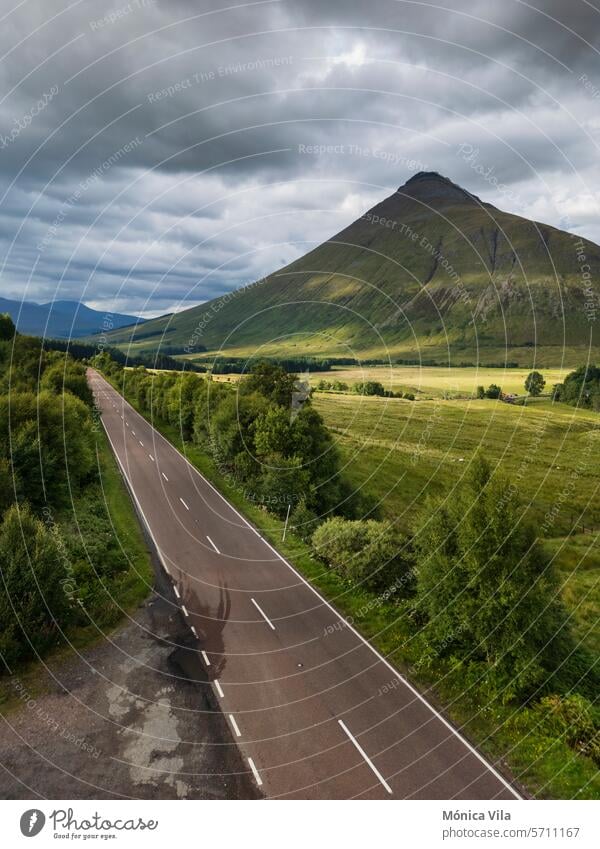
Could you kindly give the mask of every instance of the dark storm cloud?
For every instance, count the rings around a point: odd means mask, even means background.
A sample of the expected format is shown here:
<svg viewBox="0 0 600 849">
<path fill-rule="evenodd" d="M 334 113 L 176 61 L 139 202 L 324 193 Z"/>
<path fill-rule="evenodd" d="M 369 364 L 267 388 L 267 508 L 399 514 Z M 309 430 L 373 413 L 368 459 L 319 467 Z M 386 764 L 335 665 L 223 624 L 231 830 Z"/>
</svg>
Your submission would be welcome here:
<svg viewBox="0 0 600 849">
<path fill-rule="evenodd" d="M 596 240 L 600 85 L 599 11 L 588 2 L 437 2 L 279 0 L 245 5 L 141 0 L 75 3 L 30 0 L 7 14 L 0 32 L 0 234 L 3 257 L 1 293 L 17 296 L 26 290 L 30 298 L 76 297 L 125 309 L 155 312 L 206 299 L 264 274 L 327 238 L 420 169 L 439 170 L 501 207 L 579 231 Z"/>
</svg>

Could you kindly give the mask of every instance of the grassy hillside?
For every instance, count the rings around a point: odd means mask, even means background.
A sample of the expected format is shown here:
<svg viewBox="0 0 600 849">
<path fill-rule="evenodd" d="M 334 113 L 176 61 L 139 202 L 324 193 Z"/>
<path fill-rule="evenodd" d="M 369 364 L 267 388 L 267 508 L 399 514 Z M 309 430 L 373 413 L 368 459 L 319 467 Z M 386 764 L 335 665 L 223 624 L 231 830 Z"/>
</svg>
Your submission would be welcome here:
<svg viewBox="0 0 600 849">
<path fill-rule="evenodd" d="M 597 312 L 600 272 L 600 247 L 571 234 L 495 209 L 434 172 L 417 175 L 346 229 L 296 261 L 258 283 L 191 310 L 152 321 L 136 331 L 115 331 L 110 341 L 138 350 L 163 344 L 185 346 L 192 355 L 201 346 L 243 354 L 299 353 L 344 356 L 400 356 L 458 362 L 515 361 L 527 368 L 534 361 L 556 366 L 585 361 L 591 343 L 594 358 L 600 350 L 591 332 Z M 589 270 L 591 278 L 583 277 L 584 268 Z"/>
</svg>

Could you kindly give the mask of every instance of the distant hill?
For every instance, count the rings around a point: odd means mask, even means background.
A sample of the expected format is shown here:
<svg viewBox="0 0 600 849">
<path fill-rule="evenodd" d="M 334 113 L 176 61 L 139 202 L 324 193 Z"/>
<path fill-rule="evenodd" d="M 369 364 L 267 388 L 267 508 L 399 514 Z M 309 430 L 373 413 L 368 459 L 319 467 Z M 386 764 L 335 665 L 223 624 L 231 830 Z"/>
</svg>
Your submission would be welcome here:
<svg viewBox="0 0 600 849">
<path fill-rule="evenodd" d="M 476 362 L 512 360 L 526 365 L 536 357 L 541 364 L 561 364 L 564 352 L 568 363 L 586 361 L 590 342 L 597 357 L 600 343 L 591 334 L 600 318 L 600 246 L 572 234 L 499 210 L 435 172 L 421 172 L 340 233 L 297 260 L 254 285 L 176 315 L 150 321 L 140 330 L 123 330 L 112 334 L 111 343 L 142 348 L 201 345 L 235 354 L 248 353 L 345 356 L 386 356 Z"/>
<path fill-rule="evenodd" d="M 0 298 L 0 313 L 10 314 L 19 331 L 24 334 L 54 338 L 75 338 L 95 334 L 107 329 L 107 325 L 111 323 L 113 328 L 120 328 L 137 323 L 143 323 L 143 320 L 129 315 L 96 311 L 79 302 L 70 300 L 61 300 L 46 304 L 41 304 Z"/>
</svg>

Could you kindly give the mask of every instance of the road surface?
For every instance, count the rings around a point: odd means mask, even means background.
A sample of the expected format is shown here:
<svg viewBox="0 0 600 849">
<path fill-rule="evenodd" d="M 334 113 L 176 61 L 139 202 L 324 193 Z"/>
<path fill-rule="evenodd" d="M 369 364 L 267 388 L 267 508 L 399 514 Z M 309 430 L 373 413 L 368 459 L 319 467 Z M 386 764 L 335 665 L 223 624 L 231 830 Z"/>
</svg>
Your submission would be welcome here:
<svg viewBox="0 0 600 849">
<path fill-rule="evenodd" d="M 459 734 L 433 707 L 301 577 L 180 453 L 121 397 L 102 376 L 90 369 L 89 378 L 112 448 L 170 579 L 189 626 L 198 641 L 198 650 L 217 698 L 254 781 L 268 798 L 352 799 L 515 799 L 520 793 Z"/>
</svg>

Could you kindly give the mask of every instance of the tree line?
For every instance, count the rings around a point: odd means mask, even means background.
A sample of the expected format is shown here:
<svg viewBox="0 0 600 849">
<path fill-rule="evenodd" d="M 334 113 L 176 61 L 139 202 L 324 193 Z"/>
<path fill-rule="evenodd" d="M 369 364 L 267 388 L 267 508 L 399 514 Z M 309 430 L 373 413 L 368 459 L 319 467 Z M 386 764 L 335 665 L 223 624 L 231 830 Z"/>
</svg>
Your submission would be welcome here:
<svg viewBox="0 0 600 849">
<path fill-rule="evenodd" d="M 92 401 L 84 364 L 62 352 L 46 350 L 42 340 L 17 334 L 11 319 L 0 315 L 0 573 L 0 675 L 13 670 L 22 662 L 42 654 L 63 641 L 74 629 L 94 623 L 101 628 L 117 620 L 120 610 L 110 599 L 130 566 L 114 535 L 104 503 L 98 471 Z"/>
</svg>

